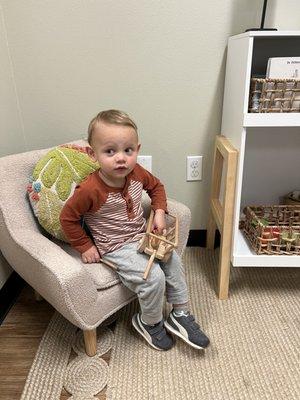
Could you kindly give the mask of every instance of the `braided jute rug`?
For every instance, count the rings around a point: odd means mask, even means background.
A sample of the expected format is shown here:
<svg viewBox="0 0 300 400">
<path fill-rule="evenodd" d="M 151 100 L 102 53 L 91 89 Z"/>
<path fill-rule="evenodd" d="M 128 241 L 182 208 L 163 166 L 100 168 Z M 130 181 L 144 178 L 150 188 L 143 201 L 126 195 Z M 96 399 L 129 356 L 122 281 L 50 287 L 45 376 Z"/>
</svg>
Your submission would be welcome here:
<svg viewBox="0 0 300 400">
<path fill-rule="evenodd" d="M 95 395 L 99 394 L 107 385 L 109 367 L 105 360 L 100 358 L 112 348 L 114 339 L 113 333 L 108 327 L 114 319 L 115 315 L 106 320 L 101 326 L 97 328 L 97 354 L 93 357 L 89 357 L 85 354 L 83 333 L 57 312 L 55 312 L 44 334 L 27 378 L 21 398 L 21 400 L 57 400 L 61 399 L 80 400 L 96 400 Z"/>
<path fill-rule="evenodd" d="M 200 324 L 211 340 L 211 346 L 204 351 L 194 349 L 178 339 L 174 348 L 166 352 L 160 352 L 153 349 L 134 332 L 130 320 L 137 307 L 136 302 L 126 307 L 116 327 L 114 348 L 111 355 L 108 388 L 106 394 L 108 400 L 244 400 L 300 400 L 300 317 L 299 313 L 300 275 L 300 268 L 232 268 L 229 300 L 223 301 L 218 300 L 215 293 L 217 270 L 218 252 L 199 248 L 187 248 L 184 257 L 187 279 L 190 291 L 191 307 Z"/>
<path fill-rule="evenodd" d="M 21 400 L 57 400 L 61 399 L 82 400 L 97 399 L 101 390 L 107 384 L 106 396 L 108 400 L 278 400 L 300 400 L 300 318 L 299 314 L 300 268 L 231 268 L 230 299 L 226 301 L 218 300 L 215 293 L 217 274 L 218 252 L 199 248 L 187 248 L 184 257 L 192 311 L 211 340 L 211 346 L 204 351 L 195 350 L 178 339 L 174 348 L 167 352 L 160 352 L 150 348 L 131 326 L 131 317 L 137 308 L 136 301 L 120 312 L 113 339 L 112 331 L 98 329 L 98 355 L 91 359 L 84 355 L 82 333 L 56 312 L 42 339 L 27 379 Z M 113 346 L 109 366 L 101 357 Z M 165 314 L 170 310 L 166 307 Z"/>
</svg>

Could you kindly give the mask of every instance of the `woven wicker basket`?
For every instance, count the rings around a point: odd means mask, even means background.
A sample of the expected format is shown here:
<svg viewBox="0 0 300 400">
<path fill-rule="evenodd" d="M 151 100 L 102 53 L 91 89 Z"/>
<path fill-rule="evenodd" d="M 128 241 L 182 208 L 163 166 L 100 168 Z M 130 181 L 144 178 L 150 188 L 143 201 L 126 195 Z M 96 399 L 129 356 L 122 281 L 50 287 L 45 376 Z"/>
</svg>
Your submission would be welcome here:
<svg viewBox="0 0 300 400">
<path fill-rule="evenodd" d="M 241 222 L 240 226 L 253 248 L 257 254 L 282 255 L 300 255 L 300 205 L 295 206 L 289 205 L 280 205 L 278 206 L 249 206 L 244 209 L 245 220 Z"/>
<path fill-rule="evenodd" d="M 249 106 L 249 112 L 260 113 L 296 112 L 300 112 L 300 79 L 268 79 L 252 78 L 251 80 Z"/>
</svg>

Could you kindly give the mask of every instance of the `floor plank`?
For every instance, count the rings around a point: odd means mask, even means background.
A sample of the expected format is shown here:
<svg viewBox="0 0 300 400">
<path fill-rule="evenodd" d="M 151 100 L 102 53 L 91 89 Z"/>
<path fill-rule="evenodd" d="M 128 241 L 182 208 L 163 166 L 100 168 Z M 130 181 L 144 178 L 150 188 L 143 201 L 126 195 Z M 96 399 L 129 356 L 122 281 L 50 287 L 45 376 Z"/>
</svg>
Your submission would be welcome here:
<svg viewBox="0 0 300 400">
<path fill-rule="evenodd" d="M 45 301 L 41 302 L 36 302 L 33 291 L 29 286 L 25 286 L 20 295 L 17 301 L 11 309 L 0 327 L 0 400 L 19 400 L 30 368 L 41 339 L 50 320 L 54 312 L 54 308 Z"/>
<path fill-rule="evenodd" d="M 17 301 L 11 309 L 0 327 L 0 400 L 19 400 L 23 390 L 25 382 L 33 361 L 41 339 L 55 310 L 50 304 L 45 301 L 37 302 L 34 295 L 34 292 L 30 286 L 26 285 L 22 291 Z M 95 398 L 102 400 L 106 400 L 106 387 Z M 60 400 L 67 400 L 72 396 L 63 389 Z M 111 351 L 103 356 L 104 360 L 109 363 Z"/>
</svg>

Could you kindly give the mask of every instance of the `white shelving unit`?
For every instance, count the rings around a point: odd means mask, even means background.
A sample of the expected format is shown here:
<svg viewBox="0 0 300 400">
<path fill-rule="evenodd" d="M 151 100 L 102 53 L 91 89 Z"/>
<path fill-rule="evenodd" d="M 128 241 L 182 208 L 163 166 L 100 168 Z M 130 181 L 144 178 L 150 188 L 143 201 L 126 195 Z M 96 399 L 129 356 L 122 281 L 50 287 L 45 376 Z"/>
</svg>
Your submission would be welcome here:
<svg viewBox="0 0 300 400">
<path fill-rule="evenodd" d="M 300 127 L 300 114 L 292 113 L 285 113 L 283 116 L 283 113 L 273 113 L 273 115 L 270 113 L 263 113 L 259 114 L 253 113 L 248 113 L 244 115 L 243 125 L 245 128 L 250 127 Z M 300 49 L 299 52 L 300 54 Z"/>
<path fill-rule="evenodd" d="M 235 199 L 231 260 L 233 266 L 242 267 L 300 267 L 300 256 L 278 256 L 258 255 L 251 249 L 239 228 L 239 221 L 244 206 L 253 204 L 257 205 L 278 204 L 279 198 L 290 191 L 300 188 L 300 113 L 274 113 L 262 114 L 248 113 L 248 108 L 250 81 L 252 76 L 265 74 L 268 58 L 277 57 L 300 56 L 300 31 L 268 31 L 257 32 L 253 31 L 234 36 L 229 38 L 228 47 L 222 122 L 221 134 L 227 137 L 239 153 Z"/>
</svg>

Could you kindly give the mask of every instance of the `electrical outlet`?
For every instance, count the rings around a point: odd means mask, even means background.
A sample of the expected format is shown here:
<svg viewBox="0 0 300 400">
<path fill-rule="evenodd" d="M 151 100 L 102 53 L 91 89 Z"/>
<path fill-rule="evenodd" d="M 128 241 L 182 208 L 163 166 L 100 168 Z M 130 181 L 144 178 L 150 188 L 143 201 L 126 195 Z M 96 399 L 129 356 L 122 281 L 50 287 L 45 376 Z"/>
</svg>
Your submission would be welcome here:
<svg viewBox="0 0 300 400">
<path fill-rule="evenodd" d="M 201 181 L 202 179 L 202 166 L 203 156 L 187 156 L 187 172 L 186 170 L 187 181 Z"/>
<path fill-rule="evenodd" d="M 139 155 L 137 161 L 140 165 L 150 172 L 152 172 L 152 157 L 151 155 L 145 156 L 147 155 Z"/>
</svg>

